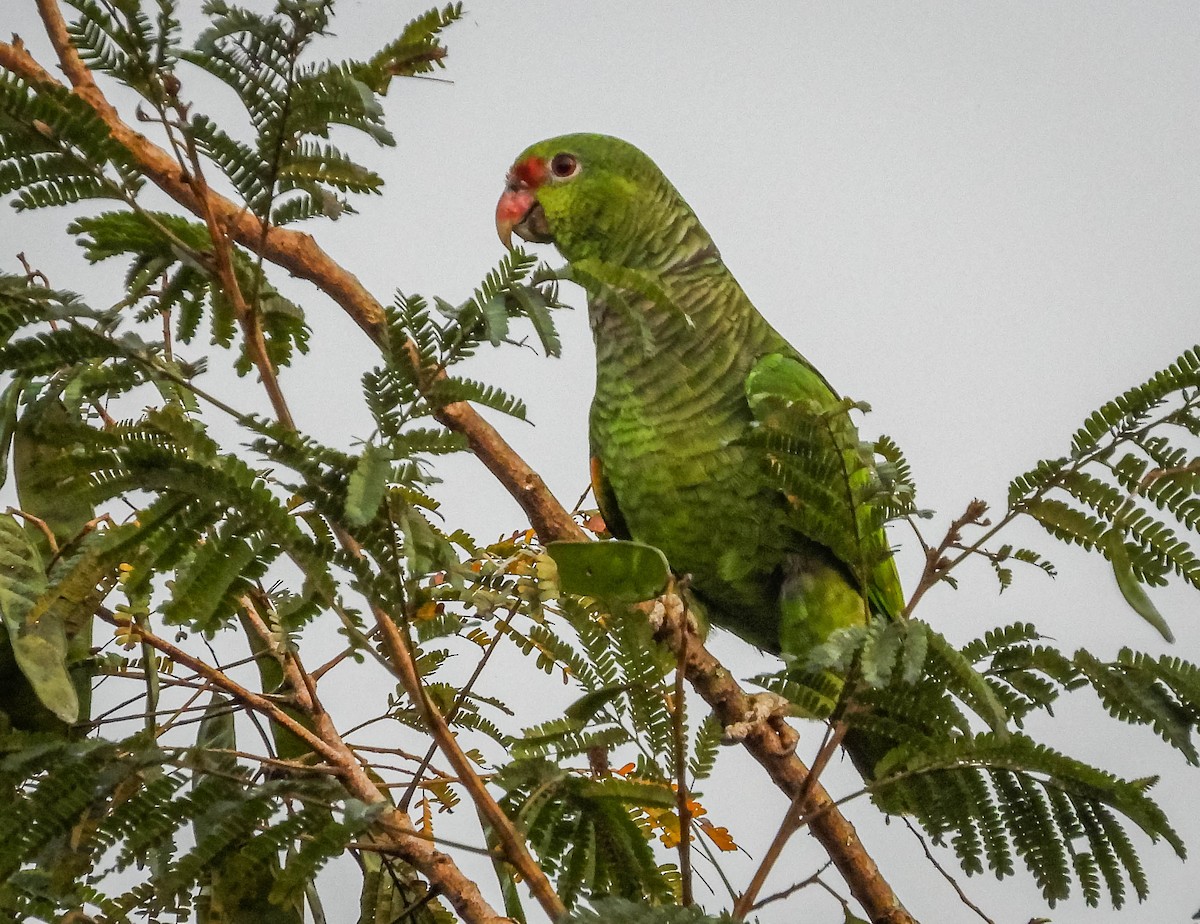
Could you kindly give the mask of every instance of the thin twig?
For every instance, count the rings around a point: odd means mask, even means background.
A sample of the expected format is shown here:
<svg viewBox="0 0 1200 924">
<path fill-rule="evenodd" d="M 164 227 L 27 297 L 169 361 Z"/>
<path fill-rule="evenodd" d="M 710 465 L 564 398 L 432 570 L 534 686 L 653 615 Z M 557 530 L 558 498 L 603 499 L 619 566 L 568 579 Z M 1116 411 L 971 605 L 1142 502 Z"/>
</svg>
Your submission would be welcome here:
<svg viewBox="0 0 1200 924">
<path fill-rule="evenodd" d="M 825 863 L 819 870 L 807 878 L 756 902 L 750 911 L 757 911 L 770 904 L 787 898 L 799 891 L 812 885 L 820 883 L 821 876 L 832 864 L 831 860 Z"/>
<path fill-rule="evenodd" d="M 53 557 L 58 557 L 59 549 L 57 541 L 52 530 L 45 520 L 14 507 L 10 506 L 6 508 L 6 514 L 20 517 L 36 527 L 43 535 L 47 541 Z"/>
<path fill-rule="evenodd" d="M 454 720 L 496 649 L 504 633 L 498 627 L 484 653 L 476 665 L 471 675 L 466 682 L 457 692 L 454 700 L 446 714 L 447 723 Z M 398 802 L 399 806 L 407 811 L 414 793 L 436 752 L 436 743 L 427 750 L 408 788 Z M 504 622 L 505 626 L 513 617 L 514 613 L 510 611 L 508 620 Z"/>
<path fill-rule="evenodd" d="M 17 253 L 17 258 L 25 271 L 27 282 L 31 285 L 38 284 L 46 288 L 50 288 L 50 282 L 44 272 L 32 268 L 24 252 Z"/>
<path fill-rule="evenodd" d="M 954 878 L 936 858 L 930 849 L 925 839 L 908 818 L 903 818 L 905 825 L 919 842 L 926 857 L 933 866 L 953 888 L 962 902 L 988 924 L 996 924 L 993 920 L 980 909 L 965 893 Z"/>
<path fill-rule="evenodd" d="M 757 898 L 770 872 L 778 860 L 788 840 L 802 825 L 805 815 L 804 810 L 821 774 L 845 737 L 848 727 L 845 723 L 839 721 L 827 729 L 821 746 L 798 793 L 794 797 L 776 833 L 750 883 L 734 905 L 732 916 L 738 920 L 743 920 L 754 908 Z"/>
<path fill-rule="evenodd" d="M 216 275 L 242 329 L 246 350 L 255 366 L 279 422 L 289 430 L 295 429 L 295 424 L 279 383 L 274 365 L 269 355 L 258 312 L 244 297 L 233 266 L 232 249 L 227 229 L 218 222 L 212 202 L 199 153 L 192 135 L 185 132 L 184 141 L 191 166 L 189 181 L 193 188 L 208 230 L 213 250 L 212 259 Z"/>
<path fill-rule="evenodd" d="M 318 681 L 328 672 L 341 663 L 347 658 L 362 650 L 363 645 L 348 645 L 340 652 L 311 672 L 314 679 Z M 372 629 L 363 635 L 363 639 L 372 639 L 376 634 L 376 630 Z"/>
<path fill-rule="evenodd" d="M 968 525 L 990 525 L 984 518 L 988 505 L 980 499 L 973 499 L 961 516 L 952 521 L 939 545 L 933 548 L 925 547 L 925 564 L 922 574 L 901 615 L 902 620 L 908 618 L 926 592 L 945 577 L 948 572 L 964 559 L 967 552 L 953 560 L 947 557 L 948 551 L 953 548 L 961 548 L 962 530 Z M 993 529 L 987 536 L 994 534 Z M 1011 516 L 1001 522 L 1006 522 Z"/>
<path fill-rule="evenodd" d="M 239 684 L 220 671 L 142 626 L 135 625 L 103 607 L 97 609 L 98 617 L 115 627 L 127 630 L 175 663 L 183 664 L 200 676 L 252 709 L 279 723 L 302 739 L 312 749 L 332 763 L 339 755 L 326 742 L 311 732 L 281 709 L 274 701 Z"/>
<path fill-rule="evenodd" d="M 685 599 L 681 597 L 684 607 L 684 612 L 679 624 L 677 659 L 674 687 L 673 718 L 673 736 L 676 783 L 677 811 L 680 829 L 678 851 L 681 886 L 681 903 L 685 906 L 694 905 L 692 874 L 691 845 L 691 829 L 692 815 L 687 778 L 686 748 L 685 671 L 687 660 L 689 630 Z"/>
</svg>

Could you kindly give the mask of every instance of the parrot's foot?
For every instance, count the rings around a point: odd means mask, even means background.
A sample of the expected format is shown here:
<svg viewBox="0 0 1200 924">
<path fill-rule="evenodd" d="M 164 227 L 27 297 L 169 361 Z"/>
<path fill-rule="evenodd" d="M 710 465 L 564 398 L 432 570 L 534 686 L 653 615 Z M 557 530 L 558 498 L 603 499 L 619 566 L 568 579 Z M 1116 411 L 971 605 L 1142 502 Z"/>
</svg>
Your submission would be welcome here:
<svg viewBox="0 0 1200 924">
<path fill-rule="evenodd" d="M 762 692 L 749 697 L 750 707 L 744 719 L 726 726 L 723 732 L 723 740 L 727 743 L 735 743 L 743 741 L 756 725 L 776 717 L 784 717 L 790 714 L 791 704 L 785 698 L 770 692 Z"/>
<path fill-rule="evenodd" d="M 656 636 L 668 620 L 676 624 L 685 619 L 689 630 L 693 634 L 698 634 L 700 630 L 699 624 L 691 610 L 685 606 L 683 599 L 678 594 L 667 593 L 656 599 L 639 604 L 637 608 L 644 612 Z"/>
</svg>

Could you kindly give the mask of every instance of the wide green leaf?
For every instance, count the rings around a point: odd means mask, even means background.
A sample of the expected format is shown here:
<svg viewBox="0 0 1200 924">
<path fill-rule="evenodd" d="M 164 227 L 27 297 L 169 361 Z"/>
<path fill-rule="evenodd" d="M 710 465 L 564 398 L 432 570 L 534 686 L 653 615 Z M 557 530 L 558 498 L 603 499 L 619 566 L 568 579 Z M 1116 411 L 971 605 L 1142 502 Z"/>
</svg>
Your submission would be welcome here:
<svg viewBox="0 0 1200 924">
<path fill-rule="evenodd" d="M 79 717 L 79 700 L 67 668 L 68 641 L 63 623 L 47 612 L 39 619 L 30 622 L 27 618 L 47 585 L 39 552 L 24 530 L 12 516 L 0 517 L 0 612 L 16 662 L 42 703 L 64 722 L 73 724 Z"/>
<path fill-rule="evenodd" d="M 613 541 L 601 543 L 555 542 L 547 544 L 547 552 L 557 565 L 560 586 L 565 593 L 595 597 L 610 602 L 637 602 L 655 598 L 665 591 L 670 575 L 669 565 L 663 553 L 655 547 L 642 543 L 627 541 Z"/>
</svg>

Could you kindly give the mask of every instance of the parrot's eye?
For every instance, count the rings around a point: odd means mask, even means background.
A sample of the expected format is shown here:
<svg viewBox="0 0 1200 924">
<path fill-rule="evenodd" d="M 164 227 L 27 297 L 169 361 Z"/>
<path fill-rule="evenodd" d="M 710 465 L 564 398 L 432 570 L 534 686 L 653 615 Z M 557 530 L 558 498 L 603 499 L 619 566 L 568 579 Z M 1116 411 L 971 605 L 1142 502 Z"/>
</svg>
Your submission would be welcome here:
<svg viewBox="0 0 1200 924">
<path fill-rule="evenodd" d="M 579 169 L 579 161 L 575 156 L 567 153 L 559 153 L 552 158 L 550 165 L 550 170 L 554 176 L 561 179 L 570 177 L 576 174 Z"/>
</svg>

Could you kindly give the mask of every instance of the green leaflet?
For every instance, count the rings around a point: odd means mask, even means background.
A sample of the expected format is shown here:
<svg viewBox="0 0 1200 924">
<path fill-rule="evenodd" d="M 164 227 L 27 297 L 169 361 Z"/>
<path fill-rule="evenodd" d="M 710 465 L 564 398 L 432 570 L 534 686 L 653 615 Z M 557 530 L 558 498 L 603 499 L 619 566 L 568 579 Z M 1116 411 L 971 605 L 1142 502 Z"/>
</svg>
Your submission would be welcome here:
<svg viewBox="0 0 1200 924">
<path fill-rule="evenodd" d="M 918 818 L 928 831 L 955 832 L 952 844 L 967 870 L 981 871 L 978 852 L 986 849 L 989 866 L 1002 876 L 1012 873 L 1012 852 L 1021 857 L 1051 906 L 1070 894 L 1072 868 L 1077 872 L 1086 900 L 1094 905 L 1100 894 L 1096 879 L 1070 861 L 1081 845 L 1092 853 L 1116 908 L 1123 904 L 1125 878 L 1143 898 L 1147 887 L 1142 867 L 1125 829 L 1130 821 L 1154 841 L 1162 837 L 1181 857 L 1186 855 L 1184 844 L 1147 792 L 1153 780 L 1127 781 L 1054 751 L 1019 733 L 1003 740 L 992 734 L 982 734 L 938 742 L 911 740 L 891 751 L 877 767 L 881 775 L 902 772 L 920 796 Z M 1082 837 L 1087 839 L 1084 845 L 1073 843 Z"/>
<path fill-rule="evenodd" d="M 962 653 L 946 640 L 944 636 L 931 630 L 924 635 L 929 643 L 929 657 L 939 665 L 946 679 L 954 688 L 961 701 L 990 726 L 997 740 L 1003 741 L 1008 735 L 1007 723 L 1008 717 L 1006 710 L 993 689 Z"/>
<path fill-rule="evenodd" d="M 734 920 L 728 916 L 713 917 L 705 914 L 702 909 L 694 907 L 662 906 L 658 907 L 611 897 L 594 901 L 592 910 L 579 909 L 564 920 L 561 924 L 734 924 Z M 847 913 L 847 924 L 856 920 Z"/>
<path fill-rule="evenodd" d="M 245 850 L 233 849 L 201 873 L 203 896 L 199 904 L 200 924 L 233 924 L 251 920 L 265 924 L 304 924 L 302 901 L 298 894 L 279 904 L 270 900 L 273 887 L 280 874 L 279 861 L 274 853 L 266 857 L 255 857 Z M 246 775 L 230 752 L 237 748 L 234 704 L 224 696 L 214 693 L 200 723 L 194 760 L 202 772 L 193 777 L 193 789 L 208 787 L 217 792 L 225 790 L 227 799 L 236 800 L 242 787 L 237 779 Z M 197 841 L 216 840 L 222 836 L 223 819 L 219 810 L 194 819 L 193 827 Z"/>
<path fill-rule="evenodd" d="M 1124 598 L 1131 608 L 1157 630 L 1168 643 L 1173 643 L 1175 638 L 1166 621 L 1159 611 L 1134 573 L 1123 532 L 1119 527 L 1114 526 L 1105 534 L 1105 546 L 1117 584 Z"/>
<path fill-rule="evenodd" d="M 255 535 L 246 540 L 227 526 L 207 538 L 185 562 L 177 568 L 172 598 L 163 608 L 165 620 L 168 624 L 192 626 L 199 631 L 210 634 L 214 633 L 228 621 L 235 606 L 236 595 L 246 587 L 248 581 L 260 575 L 263 569 L 257 560 L 260 543 Z"/>
<path fill-rule="evenodd" d="M 520 399 L 506 393 L 503 389 L 470 379 L 455 377 L 445 377 L 437 381 L 427 392 L 428 399 L 438 407 L 461 401 L 468 401 L 492 409 L 521 420 L 527 420 L 527 411 L 525 403 Z"/>
<path fill-rule="evenodd" d="M 115 582 L 115 570 L 107 565 L 98 550 L 100 535 L 80 533 L 95 516 L 95 509 L 82 492 L 68 487 L 52 471 L 71 456 L 71 447 L 50 437 L 79 426 L 77 402 L 68 395 L 81 385 L 94 365 L 81 364 L 66 382 L 63 394 L 71 406 L 53 392 L 29 404 L 11 431 L 14 480 L 22 510 L 41 519 L 53 535 L 60 554 L 51 556 L 51 542 L 40 530 L 27 525 L 22 536 L 38 552 L 36 566 L 40 569 L 43 558 L 54 562 L 48 587 L 42 573 L 37 576 L 44 589 L 32 606 L 17 617 L 23 628 L 9 633 L 14 640 L 13 655 L 41 703 L 68 724 L 76 721 L 89 710 L 91 683 L 86 666 L 80 665 L 66 672 L 75 693 L 67 695 L 62 689 L 64 667 L 89 657 L 92 614 L 105 593 Z M 12 414 L 16 414 L 16 397 L 30 384 L 17 379 L 10 387 Z M 6 708 L 21 708 L 6 696 Z"/>
<path fill-rule="evenodd" d="M 524 315 L 528 317 L 542 346 L 545 355 L 555 357 L 561 356 L 562 345 L 549 312 L 556 300 L 553 293 L 549 299 L 541 290 L 533 286 L 515 285 L 508 290 Z"/>
<path fill-rule="evenodd" d="M 611 602 L 638 602 L 653 599 L 663 593 L 671 575 L 665 556 L 655 547 L 641 543 L 626 541 L 593 542 L 551 542 L 545 548 L 557 567 L 560 586 L 565 593 L 598 598 Z"/>
<path fill-rule="evenodd" d="M 385 452 L 373 444 L 368 444 L 363 447 L 362 453 L 350 476 L 347 487 L 346 516 L 351 525 L 357 527 L 369 523 L 375 516 L 383 499 L 388 478 L 391 472 L 390 459 Z"/>
<path fill-rule="evenodd" d="M 0 397 L 0 487 L 7 480 L 9 455 L 12 444 L 17 423 L 17 410 L 20 397 L 28 382 L 18 378 L 10 382 Z"/>
<path fill-rule="evenodd" d="M 656 903 L 674 901 L 675 896 L 631 810 L 643 805 L 670 808 L 676 800 L 666 784 L 640 783 L 610 777 L 602 780 L 585 780 L 548 761 L 534 759 L 516 761 L 503 768 L 497 780 L 506 791 L 501 805 L 524 831 L 547 873 L 555 879 L 558 892 L 569 908 L 588 894 L 608 894 L 631 898 L 647 896 Z"/>
<path fill-rule="evenodd" d="M 68 456 L 71 448 L 46 441 L 40 434 L 63 430 L 78 422 L 61 401 L 55 399 L 32 406 L 17 423 L 13 436 L 13 456 L 14 476 L 21 508 L 45 521 L 60 543 L 77 535 L 84 525 L 95 517 L 94 507 L 81 492 L 65 490 L 61 482 L 42 476 L 47 468 Z"/>
<path fill-rule="evenodd" d="M 68 227 L 84 247 L 88 260 L 95 262 L 115 257 L 128 257 L 130 264 L 126 276 L 127 297 L 144 301 L 156 312 L 176 313 L 179 340 L 190 342 L 195 335 L 205 302 L 210 306 L 213 342 L 228 347 L 234 344 L 236 328 L 233 306 L 200 261 L 212 248 L 205 225 L 171 213 L 113 211 L 78 219 Z M 294 351 L 307 352 L 309 334 L 301 307 L 283 297 L 248 254 L 235 247 L 231 252 L 234 272 L 244 297 L 253 301 L 272 363 L 281 367 L 289 364 Z M 253 365 L 243 343 L 236 365 L 239 374 L 246 374 Z"/>
<path fill-rule="evenodd" d="M 1150 726 L 1165 741 L 1180 751 L 1191 764 L 1198 764 L 1200 756 L 1191 740 L 1194 732 L 1198 690 L 1193 682 L 1189 690 L 1188 675 L 1195 675 L 1195 667 L 1177 661 L 1172 665 L 1169 659 L 1164 658 L 1157 662 L 1142 654 L 1134 655 L 1124 648 L 1117 662 L 1103 662 L 1084 650 L 1077 651 L 1072 661 L 1093 689 L 1101 703 L 1112 716 L 1122 721 Z M 1178 677 L 1171 668 L 1183 668 Z"/>
<path fill-rule="evenodd" d="M 62 621 L 47 612 L 31 623 L 26 619 L 47 587 L 40 554 L 25 532 L 12 516 L 0 517 L 0 612 L 17 665 L 28 680 L 42 703 L 64 722 L 71 724 L 79 718 L 79 700 L 67 668 L 67 636 Z"/>
</svg>

